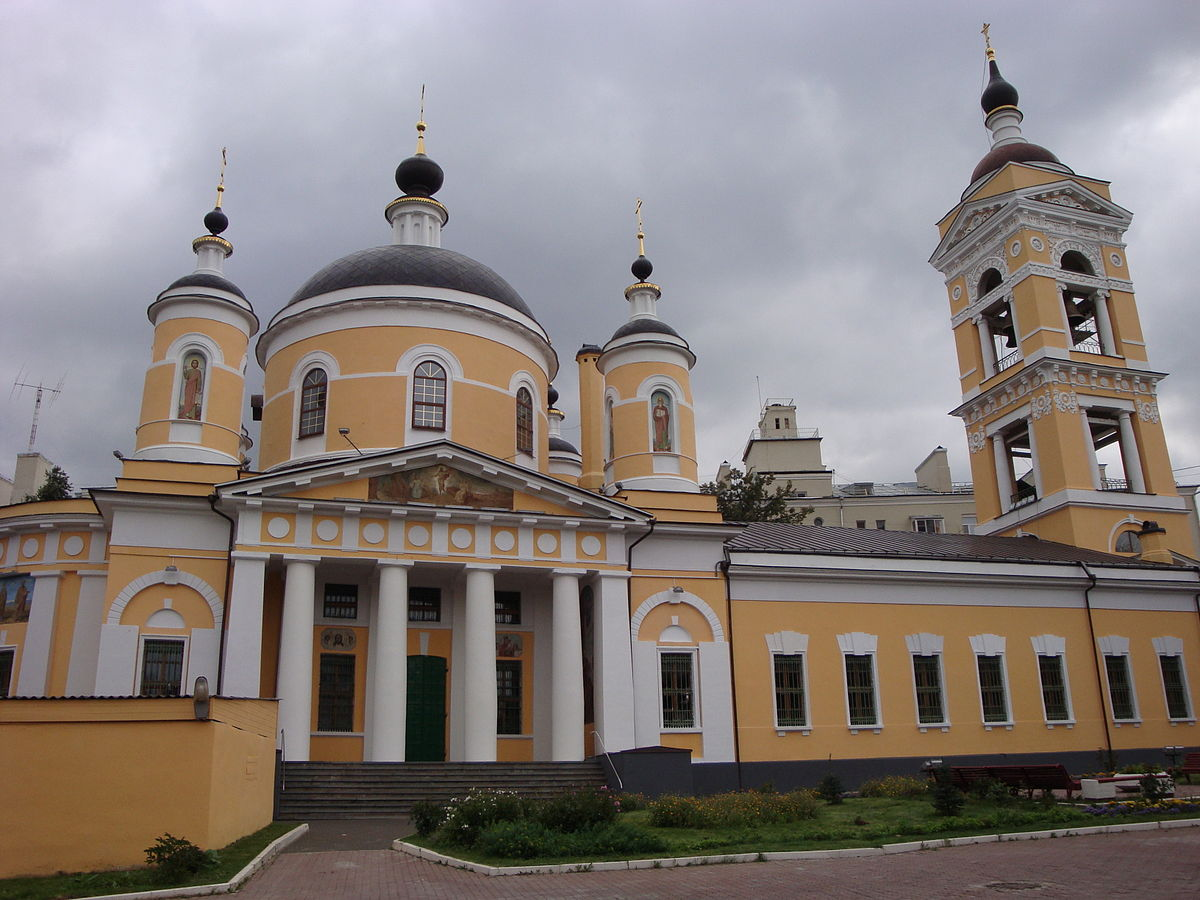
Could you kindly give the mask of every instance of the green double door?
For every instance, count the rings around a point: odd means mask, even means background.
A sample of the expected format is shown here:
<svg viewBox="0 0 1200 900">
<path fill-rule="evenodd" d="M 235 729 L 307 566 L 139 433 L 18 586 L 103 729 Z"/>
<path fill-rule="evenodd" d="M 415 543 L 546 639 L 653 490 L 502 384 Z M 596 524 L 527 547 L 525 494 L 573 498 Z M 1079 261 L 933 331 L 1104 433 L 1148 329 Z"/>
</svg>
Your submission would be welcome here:
<svg viewBox="0 0 1200 900">
<path fill-rule="evenodd" d="M 415 655 L 407 658 L 408 686 L 407 690 L 406 761 L 445 761 L 445 729 L 446 707 L 445 699 L 447 664 L 444 657 Z"/>
</svg>

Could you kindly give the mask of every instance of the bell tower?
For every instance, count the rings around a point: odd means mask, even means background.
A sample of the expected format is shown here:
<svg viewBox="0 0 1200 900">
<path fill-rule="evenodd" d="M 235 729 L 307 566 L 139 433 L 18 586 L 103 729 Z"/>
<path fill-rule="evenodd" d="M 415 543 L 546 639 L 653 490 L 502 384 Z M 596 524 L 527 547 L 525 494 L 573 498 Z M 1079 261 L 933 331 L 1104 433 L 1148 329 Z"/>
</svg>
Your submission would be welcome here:
<svg viewBox="0 0 1200 900">
<path fill-rule="evenodd" d="M 940 242 L 930 261 L 945 277 L 959 366 L 963 403 L 952 413 L 964 419 L 969 448 L 981 534 L 1032 533 L 1044 539 L 1110 552 L 1137 552 L 1144 522 L 1165 527 L 1171 549 L 1194 557 L 1186 503 L 1176 492 L 1157 401 L 1158 383 L 1166 376 L 1149 365 L 1123 240 L 1133 215 L 1112 201 L 1108 182 L 1080 175 L 1022 135 L 1017 89 L 1004 79 L 987 40 L 988 82 L 980 99 L 992 147 L 976 167 L 961 200 L 939 223 Z"/>
</svg>

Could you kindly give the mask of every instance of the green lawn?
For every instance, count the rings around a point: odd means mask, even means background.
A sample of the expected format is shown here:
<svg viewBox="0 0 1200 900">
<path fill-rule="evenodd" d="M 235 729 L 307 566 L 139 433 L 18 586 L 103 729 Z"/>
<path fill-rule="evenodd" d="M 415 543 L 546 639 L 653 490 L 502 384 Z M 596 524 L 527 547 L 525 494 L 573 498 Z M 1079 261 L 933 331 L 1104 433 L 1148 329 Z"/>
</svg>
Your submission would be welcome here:
<svg viewBox="0 0 1200 900">
<path fill-rule="evenodd" d="M 875 847 L 898 842 L 1025 831 L 1034 831 L 1169 818 L 1161 813 L 1097 817 L 1070 805 L 1046 805 L 1038 801 L 1016 800 L 1004 806 L 969 798 L 960 816 L 944 817 L 937 814 L 928 799 L 851 798 L 840 804 L 823 806 L 816 818 L 793 823 L 705 829 L 656 828 L 649 825 L 650 813 L 645 810 L 622 814 L 621 821 L 642 826 L 663 839 L 669 847 L 665 852 L 641 855 L 650 858 L 730 855 L 740 853 Z M 493 866 L 540 865 L 625 859 L 628 855 L 601 855 L 523 859 L 489 857 L 459 846 L 441 843 L 432 838 L 421 838 L 410 836 L 404 840 L 455 857 Z"/>
<path fill-rule="evenodd" d="M 296 823 L 276 822 L 219 850 L 220 863 L 189 880 L 167 883 L 156 879 L 153 873 L 146 869 L 120 870 L 89 873 L 61 874 L 47 877 L 0 879 L 0 900 L 56 900 L 108 894 L 158 890 L 166 888 L 225 882 L 234 876 L 274 840 L 296 827 Z"/>
</svg>

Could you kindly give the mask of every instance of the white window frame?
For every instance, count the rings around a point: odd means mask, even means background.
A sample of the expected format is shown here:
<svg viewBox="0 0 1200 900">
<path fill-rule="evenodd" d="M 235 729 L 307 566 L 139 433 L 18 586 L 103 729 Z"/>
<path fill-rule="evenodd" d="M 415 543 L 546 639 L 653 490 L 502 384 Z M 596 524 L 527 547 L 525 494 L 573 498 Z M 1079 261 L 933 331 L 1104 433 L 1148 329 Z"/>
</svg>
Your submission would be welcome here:
<svg viewBox="0 0 1200 900">
<path fill-rule="evenodd" d="M 1105 688 L 1107 699 L 1107 712 L 1114 724 L 1118 727 L 1124 724 L 1140 725 L 1142 719 L 1129 647 L 1129 638 L 1121 636 L 1109 635 L 1098 639 L 1105 677 Z M 1133 717 L 1117 719 L 1112 701 L 1111 685 L 1109 679 L 1107 657 L 1123 657 L 1126 676 L 1128 681 Z"/>
<path fill-rule="evenodd" d="M 144 633 L 139 636 L 136 670 L 135 696 L 141 696 L 144 671 L 144 665 L 145 645 L 148 640 L 163 641 L 173 641 L 182 644 L 180 687 L 179 697 L 188 696 L 188 681 L 190 644 L 189 637 L 185 635 Z"/>
<path fill-rule="evenodd" d="M 852 735 L 864 730 L 880 733 L 883 727 L 883 719 L 878 675 L 877 652 L 878 636 L 861 632 L 852 632 L 837 635 L 837 639 L 842 656 L 842 670 L 845 711 L 847 726 Z M 871 663 L 872 691 L 875 721 L 869 724 L 853 724 L 849 700 L 850 692 L 846 667 L 846 659 L 851 656 L 869 656 Z"/>
<path fill-rule="evenodd" d="M 796 732 L 806 735 L 812 732 L 811 703 L 811 691 L 807 661 L 809 635 L 790 631 L 780 631 L 765 636 L 771 663 L 771 698 L 773 722 L 777 733 Z M 778 720 L 777 695 L 778 688 L 775 676 L 775 658 L 781 656 L 794 657 L 798 656 L 801 660 L 801 677 L 803 681 L 804 709 L 804 725 L 781 725 Z"/>
<path fill-rule="evenodd" d="M 1059 725 L 1073 727 L 1076 721 L 1070 687 L 1069 674 L 1066 658 L 1066 637 L 1048 634 L 1030 638 L 1038 669 L 1039 693 L 1042 705 L 1044 722 L 1049 730 Z M 1045 687 L 1042 680 L 1041 657 L 1058 657 L 1062 681 L 1067 718 L 1050 720 L 1045 702 Z"/>
<path fill-rule="evenodd" d="M 971 636 L 969 639 L 975 659 L 975 670 L 981 721 L 987 731 L 997 726 L 1011 730 L 1014 724 L 1012 713 L 1012 700 L 1009 680 L 1007 676 L 1006 645 L 1005 637 L 989 633 Z M 978 661 L 980 657 L 999 658 L 1000 662 L 999 667 L 1005 707 L 1005 718 L 1001 720 L 987 721 L 983 695 L 983 687 L 980 675 Z"/>
<path fill-rule="evenodd" d="M 1152 639 L 1158 662 L 1160 681 L 1163 690 L 1164 706 L 1168 720 L 1173 723 L 1184 722 L 1196 722 L 1195 707 L 1192 699 L 1190 685 L 1187 675 L 1186 661 L 1183 654 L 1183 640 L 1173 636 L 1160 636 Z M 1170 706 L 1162 670 L 1162 657 L 1174 657 L 1179 659 L 1180 677 L 1187 711 L 1187 715 L 1183 717 L 1171 717 L 1170 712 Z"/>
<path fill-rule="evenodd" d="M 947 732 L 950 726 L 948 697 L 944 661 L 944 636 L 927 633 L 918 633 L 905 636 L 906 645 L 909 652 L 912 677 L 914 708 L 914 717 L 920 732 L 924 733 L 928 729 L 933 727 Z M 920 722 L 920 707 L 916 679 L 916 664 L 914 659 L 918 656 L 933 656 L 937 659 L 939 678 L 939 690 L 943 717 L 939 722 Z"/>
<path fill-rule="evenodd" d="M 945 520 L 944 516 L 933 515 L 929 516 L 910 516 L 911 528 L 913 532 L 920 533 L 941 534 L 945 533 Z M 930 523 L 934 526 L 933 530 L 917 527 L 921 523 Z"/>
<path fill-rule="evenodd" d="M 682 733 L 701 732 L 702 726 L 700 697 L 698 648 L 689 646 L 657 646 L 656 667 L 658 682 L 658 704 L 660 729 L 665 732 Z M 665 721 L 665 711 L 663 702 L 664 692 L 662 673 L 662 657 L 667 654 L 678 654 L 690 656 L 693 721 L 691 725 L 683 726 L 668 726 Z"/>
</svg>

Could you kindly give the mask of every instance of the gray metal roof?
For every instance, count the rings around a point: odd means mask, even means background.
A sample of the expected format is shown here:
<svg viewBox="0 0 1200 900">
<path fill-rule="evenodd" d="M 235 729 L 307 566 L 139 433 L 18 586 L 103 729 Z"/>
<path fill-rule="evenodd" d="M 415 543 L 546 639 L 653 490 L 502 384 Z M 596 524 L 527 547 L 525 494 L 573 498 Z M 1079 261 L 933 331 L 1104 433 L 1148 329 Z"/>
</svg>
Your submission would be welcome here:
<svg viewBox="0 0 1200 900">
<path fill-rule="evenodd" d="M 162 293 L 178 288 L 187 287 L 203 287 L 219 289 L 235 295 L 245 300 L 246 296 L 234 283 L 223 277 L 211 274 L 194 272 L 178 279 L 170 284 Z"/>
<path fill-rule="evenodd" d="M 901 531 L 757 522 L 749 524 L 745 530 L 725 543 L 730 551 L 915 558 L 1027 562 L 1079 563 L 1156 568 L 1165 568 L 1159 564 L 1030 537 L 1003 537 L 963 534 L 935 534 Z"/>
</svg>

